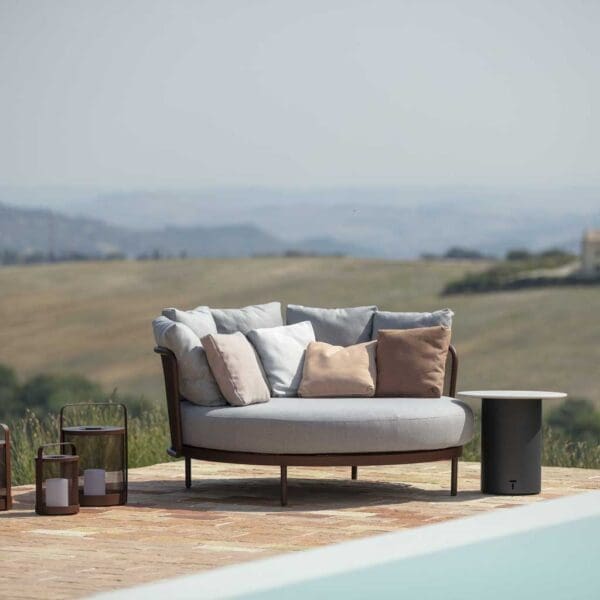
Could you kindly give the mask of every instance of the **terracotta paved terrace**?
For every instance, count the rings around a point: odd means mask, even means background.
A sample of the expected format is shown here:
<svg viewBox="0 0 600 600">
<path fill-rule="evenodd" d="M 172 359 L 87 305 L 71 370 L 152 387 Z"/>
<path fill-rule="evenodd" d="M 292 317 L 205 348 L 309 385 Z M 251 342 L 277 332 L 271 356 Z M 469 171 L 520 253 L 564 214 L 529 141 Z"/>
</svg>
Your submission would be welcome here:
<svg viewBox="0 0 600 600">
<path fill-rule="evenodd" d="M 600 470 L 545 468 L 543 472 L 543 493 L 538 496 L 483 496 L 479 491 L 479 463 L 460 463 L 458 497 L 449 496 L 449 462 L 360 468 L 358 481 L 350 481 L 350 468 L 289 468 L 289 507 L 279 507 L 278 468 L 212 464 L 194 461 L 194 486 L 188 491 L 183 486 L 183 462 L 161 464 L 130 471 L 130 503 L 122 507 L 82 509 L 78 515 L 65 517 L 42 517 L 33 513 L 34 493 L 32 485 L 14 489 L 14 511 L 0 514 L 0 598 L 71 598 L 241 562 L 381 533 L 549 499 L 600 488 Z"/>
</svg>

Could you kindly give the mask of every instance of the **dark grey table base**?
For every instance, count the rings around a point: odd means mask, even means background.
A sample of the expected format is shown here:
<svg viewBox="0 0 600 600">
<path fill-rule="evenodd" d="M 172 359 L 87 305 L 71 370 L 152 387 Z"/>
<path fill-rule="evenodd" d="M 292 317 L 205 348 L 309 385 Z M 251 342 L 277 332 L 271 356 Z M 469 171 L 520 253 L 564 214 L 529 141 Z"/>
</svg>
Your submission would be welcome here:
<svg viewBox="0 0 600 600">
<path fill-rule="evenodd" d="M 481 477 L 481 489 L 482 493 L 514 495 L 538 494 L 541 490 L 542 414 L 542 400 L 502 399 L 482 398 Z"/>
</svg>

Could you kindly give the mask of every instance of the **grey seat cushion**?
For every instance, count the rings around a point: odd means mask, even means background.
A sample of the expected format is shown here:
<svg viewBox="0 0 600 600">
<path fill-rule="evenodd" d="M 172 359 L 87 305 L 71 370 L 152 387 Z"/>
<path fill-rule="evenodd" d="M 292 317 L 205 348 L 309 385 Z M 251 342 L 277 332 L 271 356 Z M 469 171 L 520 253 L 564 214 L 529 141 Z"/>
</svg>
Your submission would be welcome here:
<svg viewBox="0 0 600 600">
<path fill-rule="evenodd" d="M 473 436 L 473 413 L 467 404 L 449 397 L 435 398 L 292 398 L 272 398 L 270 402 L 242 407 L 203 407 L 182 401 L 182 417 L 183 439 L 185 445 L 221 450 L 276 454 L 301 454 L 395 452 L 439 449 L 466 444 Z"/>
<path fill-rule="evenodd" d="M 336 346 L 348 346 L 369 341 L 371 339 L 373 316 L 377 310 L 377 306 L 367 306 L 343 308 L 320 308 L 291 304 L 287 306 L 286 321 L 288 325 L 310 320 L 313 326 L 316 341 L 324 342 Z"/>
</svg>

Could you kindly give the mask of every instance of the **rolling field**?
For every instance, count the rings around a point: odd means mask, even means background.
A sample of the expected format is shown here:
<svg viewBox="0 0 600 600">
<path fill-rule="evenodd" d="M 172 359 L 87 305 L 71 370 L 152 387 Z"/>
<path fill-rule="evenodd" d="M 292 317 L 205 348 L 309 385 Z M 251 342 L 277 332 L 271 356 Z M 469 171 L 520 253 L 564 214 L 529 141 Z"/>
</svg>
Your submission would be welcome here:
<svg viewBox="0 0 600 600">
<path fill-rule="evenodd" d="M 501 387 L 554 389 L 589 399 L 600 409 L 600 287 L 554 288 L 464 296 L 439 297 L 440 291 L 448 281 L 486 265 L 466 262 L 404 262 L 339 258 L 256 258 L 252 259 L 79 263 L 0 268 L 0 362 L 14 367 L 22 377 L 41 372 L 77 372 L 101 383 L 107 390 L 118 389 L 162 401 L 163 389 L 159 358 L 153 354 L 152 318 L 165 306 L 191 308 L 202 303 L 214 306 L 239 306 L 273 300 L 320 306 L 348 306 L 373 303 L 386 310 L 431 310 L 448 306 L 456 312 L 453 339 L 460 355 L 459 389 Z"/>
</svg>

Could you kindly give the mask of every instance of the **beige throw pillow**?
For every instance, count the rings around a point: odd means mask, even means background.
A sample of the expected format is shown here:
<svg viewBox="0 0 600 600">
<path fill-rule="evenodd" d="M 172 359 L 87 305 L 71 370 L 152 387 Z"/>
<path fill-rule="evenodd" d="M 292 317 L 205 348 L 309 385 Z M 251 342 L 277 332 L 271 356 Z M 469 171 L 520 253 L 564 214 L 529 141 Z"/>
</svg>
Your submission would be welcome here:
<svg viewBox="0 0 600 600">
<path fill-rule="evenodd" d="M 372 341 L 345 347 L 332 345 L 322 342 L 312 342 L 307 346 L 302 380 L 299 389 L 299 396 L 306 397 L 371 397 L 375 395 L 377 373 L 376 366 L 376 342 Z"/>
<path fill-rule="evenodd" d="M 443 393 L 445 366 L 451 335 L 450 329 L 444 326 L 437 326 L 402 330 L 378 330 L 377 363 L 378 376 L 377 387 L 377 396 L 411 397 L 441 397 Z"/>
<path fill-rule="evenodd" d="M 270 398 L 270 392 L 262 366 L 256 352 L 244 334 L 237 332 L 230 334 L 213 334 L 203 337 L 201 341 L 207 356 L 209 365 L 221 392 L 229 404 L 236 406 L 242 406 L 256 403 L 267 402 Z"/>
</svg>

